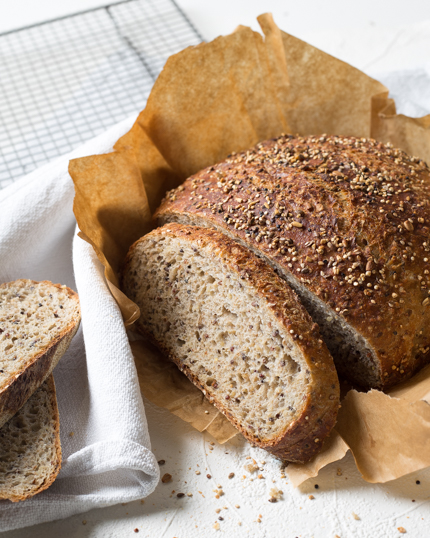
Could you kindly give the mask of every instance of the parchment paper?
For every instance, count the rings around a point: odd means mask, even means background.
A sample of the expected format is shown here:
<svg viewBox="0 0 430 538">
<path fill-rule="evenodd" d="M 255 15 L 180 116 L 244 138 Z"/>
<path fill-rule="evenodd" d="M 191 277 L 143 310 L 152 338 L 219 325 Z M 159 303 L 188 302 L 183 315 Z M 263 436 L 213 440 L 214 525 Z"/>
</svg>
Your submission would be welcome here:
<svg viewBox="0 0 430 538">
<path fill-rule="evenodd" d="M 129 246 L 152 227 L 151 215 L 166 191 L 202 168 L 226 158 L 231 152 L 246 149 L 259 141 L 287 132 L 304 135 L 324 133 L 378 138 L 430 162 L 430 116 L 414 119 L 398 114 L 385 86 L 349 65 L 279 30 L 269 13 L 258 18 L 264 36 L 240 25 L 233 34 L 187 49 L 169 58 L 133 128 L 115 144 L 113 153 L 71 160 L 69 170 L 76 187 L 74 210 L 83 238 L 92 245 L 105 268 L 105 274 L 111 290 L 121 309 L 126 325 L 131 325 L 139 316 L 138 308 L 118 290 L 118 272 Z M 343 400 L 336 428 L 325 443 L 322 452 L 306 465 L 289 465 L 288 471 L 295 486 L 317 474 L 322 467 L 341 458 L 350 448 L 365 481 L 384 482 L 430 465 L 430 407 L 424 400 L 430 398 L 430 368 L 427 367 L 412 380 L 386 394 L 376 391 L 361 393 L 351 390 Z M 228 440 L 235 432 L 230 423 L 207 402 L 196 388 L 155 350 L 142 342 L 133 342 L 133 347 L 142 391 L 151 401 L 168 409 L 201 431 L 208 430 L 220 443 Z"/>
</svg>

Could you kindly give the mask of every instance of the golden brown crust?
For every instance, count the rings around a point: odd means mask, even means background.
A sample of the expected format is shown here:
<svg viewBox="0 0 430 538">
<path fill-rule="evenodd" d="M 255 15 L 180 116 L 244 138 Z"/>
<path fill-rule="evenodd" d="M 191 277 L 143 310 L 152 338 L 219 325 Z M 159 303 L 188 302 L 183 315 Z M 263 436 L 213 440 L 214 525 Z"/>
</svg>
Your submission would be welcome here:
<svg viewBox="0 0 430 538">
<path fill-rule="evenodd" d="M 275 266 L 288 273 L 315 295 L 362 336 L 373 350 L 379 369 L 377 388 L 386 388 L 408 378 L 419 368 L 430 361 L 430 171 L 424 162 L 390 146 L 372 140 L 324 135 L 320 137 L 298 137 L 286 136 L 263 142 L 248 151 L 233 155 L 225 161 L 199 172 L 166 196 L 155 216 L 159 224 L 174 220 L 215 227 L 247 245 Z"/>
<path fill-rule="evenodd" d="M 61 332 L 56 338 L 52 340 L 47 348 L 33 357 L 30 362 L 23 366 L 0 391 L 0 427 L 6 423 L 26 402 L 31 396 L 42 384 L 46 380 L 68 348 L 80 325 L 80 313 Z M 77 293 L 67 287 L 47 281 L 42 282 L 54 286 L 66 293 L 70 299 L 75 300 L 79 308 L 79 299 Z M 21 282 L 28 284 L 38 284 L 39 282 L 21 279 Z M 0 288 L 5 288 L 11 284 L 10 282 L 0 285 Z M 19 280 L 14 283 L 20 282 Z"/>
<path fill-rule="evenodd" d="M 249 441 L 288 461 L 303 462 L 308 460 L 320 450 L 323 440 L 334 426 L 339 405 L 339 386 L 336 372 L 332 358 L 320 336 L 318 328 L 300 302 L 294 291 L 281 280 L 272 269 L 249 251 L 221 233 L 213 230 L 176 224 L 169 224 L 150 233 L 139 240 L 131 247 L 125 261 L 122 280 L 125 293 L 129 292 L 126 285 L 126 276 L 130 262 L 136 252 L 136 247 L 143 242 L 157 240 L 162 236 L 181 237 L 229 267 L 240 279 L 245 280 L 266 303 L 280 323 L 292 336 L 302 353 L 311 377 L 308 393 L 303 395 L 305 402 L 303 413 L 277 438 L 266 441 L 238 423 L 216 395 L 213 388 L 201 384 L 188 368 L 148 332 L 141 321 L 137 321 L 137 328 L 163 350 L 164 352 L 235 426 Z"/>
</svg>

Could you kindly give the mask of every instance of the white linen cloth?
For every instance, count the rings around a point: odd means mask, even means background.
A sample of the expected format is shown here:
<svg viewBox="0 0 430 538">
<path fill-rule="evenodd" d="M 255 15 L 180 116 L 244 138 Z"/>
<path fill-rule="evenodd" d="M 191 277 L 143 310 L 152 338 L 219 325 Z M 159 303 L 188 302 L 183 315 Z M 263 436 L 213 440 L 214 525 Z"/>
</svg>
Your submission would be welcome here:
<svg viewBox="0 0 430 538">
<path fill-rule="evenodd" d="M 69 158 L 111 151 L 114 142 L 131 127 L 134 117 L 121 123 L 77 150 L 33 172 L 0 192 L 0 283 L 22 278 L 51 281 L 67 285 L 79 293 L 82 312 L 82 324 L 69 349 L 60 361 L 54 372 L 59 407 L 63 464 L 58 478 L 48 490 L 22 503 L 0 502 L 0 532 L 65 517 L 90 509 L 143 498 L 153 491 L 159 480 L 159 468 L 151 449 L 146 419 L 133 359 L 120 312 L 106 285 L 102 267 L 91 247 L 75 234 L 76 222 L 72 210 L 74 187 L 67 170 Z"/>
</svg>

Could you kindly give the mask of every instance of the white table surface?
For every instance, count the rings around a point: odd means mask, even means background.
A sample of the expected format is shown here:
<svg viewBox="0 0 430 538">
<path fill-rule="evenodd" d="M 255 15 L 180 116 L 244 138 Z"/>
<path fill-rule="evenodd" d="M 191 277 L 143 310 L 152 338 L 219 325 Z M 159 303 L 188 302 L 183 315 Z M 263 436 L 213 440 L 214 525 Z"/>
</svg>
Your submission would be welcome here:
<svg viewBox="0 0 430 538">
<path fill-rule="evenodd" d="M 391 537 L 404 536 L 397 528 L 403 527 L 411 538 L 425 538 L 430 536 L 430 470 L 425 470 L 384 485 L 370 485 L 362 480 L 349 453 L 344 459 L 325 468 L 318 476 L 295 490 L 281 474 L 279 464 L 268 455 L 237 438 L 222 446 L 209 444 L 212 440 L 209 435 L 202 435 L 166 411 L 145 402 L 153 449 L 158 459 L 166 460 L 161 471 L 172 474 L 173 480 L 168 484 L 160 484 L 154 493 L 142 503 L 136 502 L 93 511 L 63 520 L 2 534 L 5 538 L 86 537 L 111 537 L 142 536 L 150 538 L 183 538 L 207 536 L 288 537 L 342 538 L 351 537 Z M 372 74 L 419 68 L 430 74 L 430 2 L 422 0 L 394 1 L 363 0 L 356 2 L 341 0 L 305 0 L 298 2 L 275 0 L 176 0 L 207 40 L 231 31 L 240 23 L 259 29 L 254 17 L 270 10 L 281 28 Z M 106 4 L 101 0 L 63 0 L 57 3 L 50 0 L 3 0 L 0 4 L 0 32 Z M 249 455 L 260 464 L 262 480 L 243 469 Z M 270 489 L 275 486 L 283 491 L 283 499 L 275 504 L 268 502 Z M 424 111 L 430 112 L 429 97 L 420 95 L 415 98 Z M 225 494 L 217 499 L 214 490 L 221 486 Z M 193 495 L 177 499 L 177 492 Z M 217 521 L 221 530 L 217 531 L 212 527 Z M 230 472 L 236 473 L 233 479 L 227 478 Z"/>
</svg>

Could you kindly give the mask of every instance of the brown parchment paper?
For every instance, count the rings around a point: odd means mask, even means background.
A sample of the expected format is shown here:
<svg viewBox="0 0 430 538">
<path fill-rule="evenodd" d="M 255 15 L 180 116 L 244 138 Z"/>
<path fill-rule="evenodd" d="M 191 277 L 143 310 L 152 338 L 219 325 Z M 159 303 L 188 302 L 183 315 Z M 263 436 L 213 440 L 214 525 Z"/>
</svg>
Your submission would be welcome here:
<svg viewBox="0 0 430 538">
<path fill-rule="evenodd" d="M 423 118 L 411 118 L 396 114 L 395 105 L 382 84 L 349 65 L 280 30 L 268 13 L 258 18 L 263 35 L 240 25 L 233 34 L 187 49 L 169 58 L 151 93 L 146 106 L 130 131 L 118 140 L 112 153 L 71 160 L 69 168 L 76 190 L 74 209 L 82 238 L 91 244 L 104 267 L 108 284 L 121 309 L 127 327 L 139 317 L 138 308 L 119 291 L 118 273 L 125 254 L 132 243 L 152 227 L 151 215 L 167 190 L 181 183 L 185 178 L 203 168 L 227 157 L 231 152 L 245 149 L 262 140 L 287 132 L 305 135 L 323 133 L 373 137 L 401 148 L 430 162 L 430 115 Z M 336 428 L 325 443 L 322 452 L 306 465 L 290 465 L 287 470 L 295 486 L 317 474 L 322 467 L 341 458 L 350 449 L 365 480 L 372 482 L 384 482 L 430 465 L 430 430 L 429 407 L 425 400 L 430 401 L 430 366 L 410 380 L 386 394 L 376 391 L 365 393 L 351 391 L 343 399 Z M 169 410 L 201 431 L 208 430 L 220 443 L 228 440 L 235 432 L 229 422 L 208 403 L 197 389 L 153 348 L 140 341 L 132 343 L 142 391 L 149 400 Z"/>
</svg>

